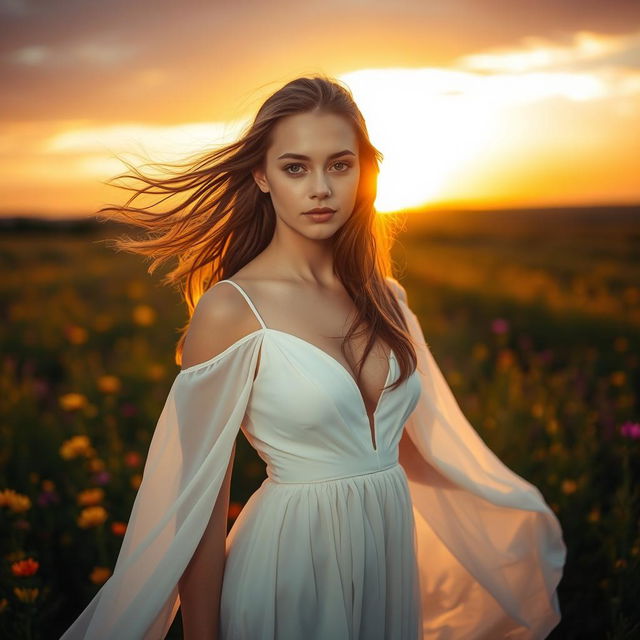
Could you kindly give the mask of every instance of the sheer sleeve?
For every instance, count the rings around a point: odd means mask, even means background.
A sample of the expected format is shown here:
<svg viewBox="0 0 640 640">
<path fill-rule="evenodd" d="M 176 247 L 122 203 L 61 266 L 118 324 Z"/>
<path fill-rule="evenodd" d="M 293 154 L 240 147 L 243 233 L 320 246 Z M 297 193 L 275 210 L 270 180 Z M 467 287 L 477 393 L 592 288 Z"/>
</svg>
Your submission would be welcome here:
<svg viewBox="0 0 640 640">
<path fill-rule="evenodd" d="M 475 639 L 495 638 L 524 639 L 545 638 L 561 619 L 556 588 L 561 578 L 567 553 L 559 522 L 537 488 L 506 467 L 482 440 L 464 416 L 426 342 L 418 319 L 408 306 L 399 283 L 395 283 L 397 295 L 417 353 L 421 392 L 417 405 L 407 421 L 400 447 L 400 461 L 408 477 L 416 524 L 416 540 L 423 605 L 424 638 L 438 638 L 446 628 L 448 637 Z"/>
<path fill-rule="evenodd" d="M 60 640 L 141 640 L 157 640 L 165 637 L 179 608 L 178 582 L 196 549 L 208 522 L 224 479 L 237 434 L 243 421 L 253 383 L 263 332 L 254 332 L 242 338 L 214 358 L 180 371 L 173 382 L 151 440 L 141 482 L 135 499 L 122 545 L 112 575 L 76 620 L 62 636 Z"/>
</svg>

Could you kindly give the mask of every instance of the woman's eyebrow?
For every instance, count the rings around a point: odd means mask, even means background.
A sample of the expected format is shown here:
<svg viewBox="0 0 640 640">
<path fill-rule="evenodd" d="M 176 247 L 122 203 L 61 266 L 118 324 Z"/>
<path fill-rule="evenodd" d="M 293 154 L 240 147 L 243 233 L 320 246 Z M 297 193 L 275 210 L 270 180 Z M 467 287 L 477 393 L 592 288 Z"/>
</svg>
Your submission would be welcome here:
<svg viewBox="0 0 640 640">
<path fill-rule="evenodd" d="M 277 159 L 289 158 L 303 160 L 308 160 L 312 159 L 305 155 L 292 153 L 285 153 L 277 157 Z M 328 159 L 332 159 L 344 155 L 350 155 L 355 157 L 355 153 L 348 149 L 347 149 L 334 153 L 328 156 Z"/>
</svg>

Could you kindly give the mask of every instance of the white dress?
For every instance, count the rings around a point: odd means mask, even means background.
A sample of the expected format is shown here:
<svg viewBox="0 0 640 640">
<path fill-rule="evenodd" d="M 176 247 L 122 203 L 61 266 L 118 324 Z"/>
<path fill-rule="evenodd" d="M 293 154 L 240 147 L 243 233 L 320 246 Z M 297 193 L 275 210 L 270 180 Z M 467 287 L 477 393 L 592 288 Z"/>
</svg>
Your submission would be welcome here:
<svg viewBox="0 0 640 640">
<path fill-rule="evenodd" d="M 418 319 L 401 298 L 401 285 L 391 278 L 418 354 L 418 369 L 396 389 L 383 391 L 373 415 L 375 447 L 363 398 L 351 374 L 332 355 L 297 336 L 267 327 L 243 288 L 231 280 L 253 310 L 261 326 L 209 360 L 178 372 L 153 434 L 143 474 L 114 572 L 60 640 L 161 640 L 166 634 L 179 608 L 178 582 L 204 533 L 240 428 L 267 465 L 267 477 L 247 503 L 227 536 L 227 555 L 220 606 L 222 640 L 484 640 L 545 638 L 561 619 L 556 587 L 562 575 L 566 551 L 559 522 L 537 488 L 507 468 L 485 445 L 461 412 L 426 343 Z M 391 351 L 387 383 L 398 378 L 399 367 Z"/>
</svg>

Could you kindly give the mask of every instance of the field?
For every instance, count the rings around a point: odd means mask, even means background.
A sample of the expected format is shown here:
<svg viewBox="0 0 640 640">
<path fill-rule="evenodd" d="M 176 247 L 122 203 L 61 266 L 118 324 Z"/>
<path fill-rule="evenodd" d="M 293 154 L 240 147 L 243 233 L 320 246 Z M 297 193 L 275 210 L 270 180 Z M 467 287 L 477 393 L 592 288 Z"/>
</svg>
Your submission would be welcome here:
<svg viewBox="0 0 640 640">
<path fill-rule="evenodd" d="M 433 352 L 468 419 L 491 448 L 510 467 L 538 487 L 561 520 L 569 557 L 559 592 L 563 620 L 550 639 L 628 639 L 640 637 L 640 265 L 640 207 L 541 211 L 433 212 L 410 216 L 394 247 L 394 263 Z M 21 639 L 58 638 L 110 575 L 139 482 L 150 437 L 177 368 L 173 348 L 187 316 L 178 294 L 160 284 L 162 272 L 149 276 L 141 258 L 108 250 L 100 241 L 122 230 L 104 226 L 74 225 L 61 229 L 5 228 L 0 232 L 2 358 L 0 362 L 0 636 Z M 243 437 L 239 438 L 233 477 L 229 526 L 264 476 L 264 466 Z M 168 637 L 181 638 L 179 614 Z"/>
</svg>

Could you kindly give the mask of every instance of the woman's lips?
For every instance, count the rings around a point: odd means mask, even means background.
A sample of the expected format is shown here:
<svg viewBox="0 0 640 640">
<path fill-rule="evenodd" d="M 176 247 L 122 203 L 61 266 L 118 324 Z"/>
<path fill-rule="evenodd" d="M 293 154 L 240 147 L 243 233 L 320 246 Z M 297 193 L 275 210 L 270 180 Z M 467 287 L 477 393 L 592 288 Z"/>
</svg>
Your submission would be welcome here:
<svg viewBox="0 0 640 640">
<path fill-rule="evenodd" d="M 329 220 L 333 216 L 335 212 L 324 212 L 322 213 L 305 213 L 304 216 L 311 218 L 316 222 L 323 222 Z"/>
</svg>

